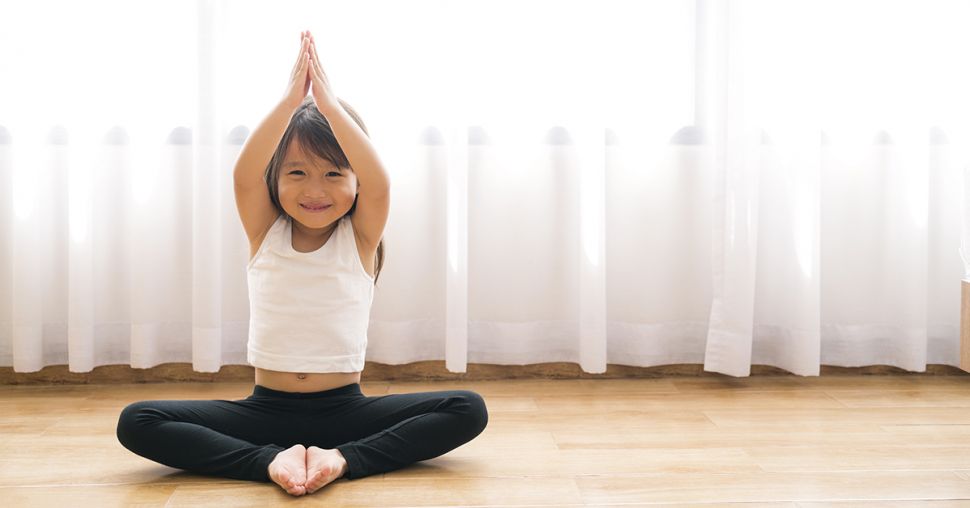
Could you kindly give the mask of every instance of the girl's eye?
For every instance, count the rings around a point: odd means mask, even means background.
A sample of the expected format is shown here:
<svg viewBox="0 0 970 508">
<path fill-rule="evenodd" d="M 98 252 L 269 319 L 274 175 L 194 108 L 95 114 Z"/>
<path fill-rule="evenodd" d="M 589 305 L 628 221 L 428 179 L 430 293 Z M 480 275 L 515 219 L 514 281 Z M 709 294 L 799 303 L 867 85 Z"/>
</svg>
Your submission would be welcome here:
<svg viewBox="0 0 970 508">
<path fill-rule="evenodd" d="M 343 176 L 338 172 L 329 172 L 327 176 L 334 175 L 339 176 Z M 303 174 L 303 171 L 299 170 L 295 170 L 288 173 L 289 174 L 296 174 L 298 173 Z"/>
</svg>

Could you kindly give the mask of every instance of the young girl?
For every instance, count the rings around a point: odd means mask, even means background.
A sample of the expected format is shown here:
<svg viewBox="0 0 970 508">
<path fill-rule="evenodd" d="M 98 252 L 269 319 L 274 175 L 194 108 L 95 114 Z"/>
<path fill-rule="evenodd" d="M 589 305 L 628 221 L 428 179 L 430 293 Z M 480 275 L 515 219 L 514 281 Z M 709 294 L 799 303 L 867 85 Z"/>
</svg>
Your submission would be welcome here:
<svg viewBox="0 0 970 508">
<path fill-rule="evenodd" d="M 370 306 L 383 255 L 381 240 L 389 209 L 389 180 L 369 140 L 365 126 L 353 109 L 334 95 L 317 56 L 312 34 L 301 32 L 301 49 L 283 98 L 245 143 L 234 169 L 236 205 L 251 246 L 248 274 L 251 316 L 247 359 L 256 368 L 253 394 L 243 400 L 165 400 L 133 402 L 121 412 L 117 429 L 118 440 L 134 453 L 169 466 L 198 473 L 237 479 L 274 482 L 294 496 L 312 493 L 340 477 L 354 479 L 398 469 L 443 454 L 473 439 L 484 430 L 489 417 L 482 397 L 473 391 L 457 390 L 366 397 L 359 384 L 364 362 Z"/>
</svg>

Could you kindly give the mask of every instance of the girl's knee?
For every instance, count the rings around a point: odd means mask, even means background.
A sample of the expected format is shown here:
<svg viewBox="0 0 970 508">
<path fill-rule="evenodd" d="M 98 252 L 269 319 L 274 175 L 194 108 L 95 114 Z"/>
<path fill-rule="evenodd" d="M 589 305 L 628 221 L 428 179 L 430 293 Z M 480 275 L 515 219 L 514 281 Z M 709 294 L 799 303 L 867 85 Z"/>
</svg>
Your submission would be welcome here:
<svg viewBox="0 0 970 508">
<path fill-rule="evenodd" d="M 146 419 L 145 410 L 151 407 L 151 401 L 140 401 L 129 404 L 120 412 L 116 430 L 116 435 L 120 443 L 126 448 L 133 451 L 137 445 L 139 430 L 143 425 Z"/>
<path fill-rule="evenodd" d="M 486 405 L 482 396 L 475 392 L 466 390 L 461 390 L 457 392 L 464 400 L 466 404 L 465 411 L 469 421 L 469 429 L 472 433 L 471 437 L 475 437 L 483 431 L 487 425 L 488 421 L 488 414 Z"/>
</svg>

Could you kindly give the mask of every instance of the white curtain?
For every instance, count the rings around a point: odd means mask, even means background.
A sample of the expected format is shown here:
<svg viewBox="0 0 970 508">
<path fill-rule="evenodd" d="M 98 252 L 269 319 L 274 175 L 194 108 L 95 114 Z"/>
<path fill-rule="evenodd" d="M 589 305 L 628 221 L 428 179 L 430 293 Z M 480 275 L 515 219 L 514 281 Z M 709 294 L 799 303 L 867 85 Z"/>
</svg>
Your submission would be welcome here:
<svg viewBox="0 0 970 508">
<path fill-rule="evenodd" d="M 969 236 L 966 203 L 970 169 L 970 70 L 963 64 L 970 5 L 962 0 L 889 2 L 742 0 L 591 1 L 229 2 L 55 2 L 43 0 L 4 7 L 0 26 L 0 364 L 24 373 L 63 363 L 76 373 L 114 363 L 142 369 L 169 362 L 190 362 L 200 373 L 246 362 L 248 245 L 233 202 L 231 168 L 246 136 L 282 93 L 302 29 L 311 29 L 336 92 L 360 113 L 393 180 L 391 212 L 385 233 L 386 256 L 371 315 L 367 360 L 390 364 L 443 359 L 449 371 L 464 372 L 468 363 L 521 364 L 573 362 L 589 373 L 604 373 L 607 363 L 636 366 L 696 363 L 711 371 L 745 377 L 753 364 L 776 366 L 799 375 L 818 375 L 820 366 L 891 365 L 922 372 L 928 364 L 958 365 L 960 280 L 970 274 L 959 255 Z"/>
</svg>

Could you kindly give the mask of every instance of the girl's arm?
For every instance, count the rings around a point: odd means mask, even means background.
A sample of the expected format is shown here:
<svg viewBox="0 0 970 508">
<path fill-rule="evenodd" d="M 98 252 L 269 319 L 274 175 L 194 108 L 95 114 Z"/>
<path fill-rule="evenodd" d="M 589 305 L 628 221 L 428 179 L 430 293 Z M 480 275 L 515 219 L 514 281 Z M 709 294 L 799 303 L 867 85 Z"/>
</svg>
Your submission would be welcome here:
<svg viewBox="0 0 970 508">
<path fill-rule="evenodd" d="M 388 193 L 390 185 L 390 179 L 375 149 L 367 136 L 344 108 L 339 105 L 326 105 L 321 111 L 331 126 L 333 133 L 359 181 L 361 194 L 378 195 Z"/>
<path fill-rule="evenodd" d="M 243 226 L 250 243 L 250 256 L 254 255 L 263 235 L 277 217 L 277 212 L 270 198 L 267 185 L 264 179 L 265 169 L 272 157 L 292 116 L 306 95 L 310 82 L 308 59 L 309 55 L 308 48 L 309 40 L 305 33 L 301 33 L 301 51 L 291 75 L 290 82 L 282 99 L 254 130 L 242 147 L 234 168 L 234 190 L 237 209 Z"/>
<path fill-rule="evenodd" d="M 264 175 L 267 166 L 279 144 L 292 116 L 296 109 L 284 101 L 280 101 L 272 110 L 258 125 L 244 143 L 234 168 L 234 182 L 236 186 L 247 188 L 258 186 L 265 186 Z"/>
<path fill-rule="evenodd" d="M 234 191 L 237 210 L 242 224 L 250 244 L 250 258 L 254 255 L 265 233 L 276 219 L 278 213 L 270 198 L 267 183 L 264 178 L 265 169 L 275 150 L 294 110 L 281 101 L 256 128 L 246 141 L 236 162 L 234 170 Z"/>
<path fill-rule="evenodd" d="M 368 137 L 339 103 L 335 95 L 317 54 L 313 35 L 309 33 L 310 71 L 313 100 L 318 109 L 327 119 L 342 150 L 346 156 L 360 183 L 361 193 L 365 190 L 371 196 L 385 194 L 389 191 L 390 179 Z"/>
<path fill-rule="evenodd" d="M 390 210 L 390 180 L 371 143 L 366 135 L 342 106 L 338 105 L 324 108 L 320 112 L 326 117 L 339 144 L 358 179 L 359 185 L 356 209 L 351 218 L 354 228 L 363 242 L 371 249 L 376 250 L 383 236 Z"/>
<path fill-rule="evenodd" d="M 376 249 L 381 240 L 388 217 L 390 205 L 390 179 L 373 146 L 367 136 L 346 110 L 339 104 L 317 55 L 312 34 L 310 34 L 310 70 L 313 101 L 330 125 L 335 137 L 357 177 L 359 184 L 356 210 L 351 218 L 355 230 L 363 241 L 372 249 Z"/>
<path fill-rule="evenodd" d="M 244 144 L 235 165 L 234 172 L 234 181 L 236 186 L 248 189 L 259 186 L 265 186 L 264 172 L 286 129 L 293 114 L 307 94 L 310 85 L 309 64 L 309 38 L 307 32 L 301 32 L 301 44 L 300 53 L 292 71 L 290 81 L 282 99 L 254 130 Z"/>
</svg>

